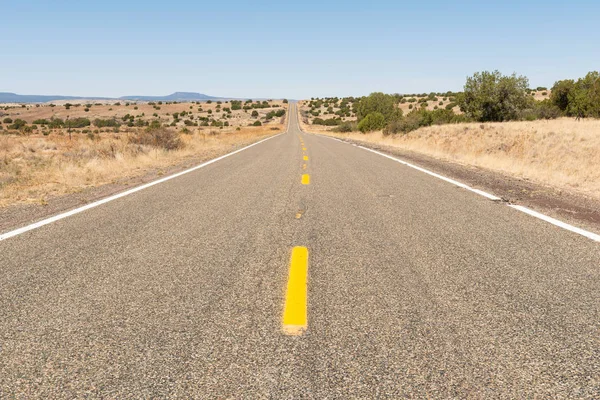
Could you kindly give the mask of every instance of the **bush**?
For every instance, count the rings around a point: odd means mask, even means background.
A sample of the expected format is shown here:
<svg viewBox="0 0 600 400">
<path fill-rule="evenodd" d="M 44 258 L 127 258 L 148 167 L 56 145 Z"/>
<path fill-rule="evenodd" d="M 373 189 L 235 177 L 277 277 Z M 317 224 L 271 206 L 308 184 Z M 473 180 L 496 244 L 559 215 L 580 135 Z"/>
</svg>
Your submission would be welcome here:
<svg viewBox="0 0 600 400">
<path fill-rule="evenodd" d="M 150 126 L 131 138 L 129 139 L 132 143 L 160 148 L 167 150 L 175 150 L 183 147 L 183 143 L 176 132 L 166 128 L 160 127 L 160 123 L 156 124 L 157 121 L 153 121 Z"/>
<path fill-rule="evenodd" d="M 7 117 L 5 118 L 4 118 L 3 122 L 7 124 L 9 124 L 13 123 L 13 120 L 11 118 Z"/>
<path fill-rule="evenodd" d="M 574 89 L 575 84 L 574 80 L 565 80 L 557 81 L 552 88 L 552 92 L 550 98 L 551 102 L 556 106 L 562 111 L 566 113 L 568 112 L 569 102 L 569 96 L 570 92 Z"/>
<path fill-rule="evenodd" d="M 256 121 L 251 125 L 254 126 L 262 126 L 262 123 L 258 120 Z"/>
<path fill-rule="evenodd" d="M 546 99 L 536 103 L 531 107 L 527 109 L 521 111 L 520 115 L 520 119 L 524 120 L 531 121 L 539 119 L 555 119 L 561 116 L 562 112 L 550 99 Z"/>
<path fill-rule="evenodd" d="M 63 127 L 65 124 L 63 120 L 59 118 L 52 118 L 49 123 L 48 127 L 52 129 L 57 129 Z"/>
<path fill-rule="evenodd" d="M 47 125 L 51 122 L 45 119 L 38 119 L 33 121 L 33 124 L 42 125 Z"/>
<path fill-rule="evenodd" d="M 19 130 L 23 128 L 27 125 L 27 122 L 21 119 L 15 119 L 13 123 L 11 123 L 13 124 L 8 126 L 8 129 L 17 130 Z"/>
<path fill-rule="evenodd" d="M 335 133 L 336 132 L 346 133 L 358 130 L 357 124 L 356 123 L 352 123 L 347 121 L 332 129 Z"/>
<path fill-rule="evenodd" d="M 490 72 L 484 71 L 479 73 L 475 73 L 472 77 L 468 77 L 464 87 L 464 92 L 458 99 L 461 110 L 469 117 L 480 122 L 495 121 L 502 121 L 518 119 L 520 111 L 526 109 L 530 104 L 531 99 L 527 97 L 527 90 L 529 83 L 527 77 L 514 75 L 504 76 L 498 71 Z"/>
<path fill-rule="evenodd" d="M 600 118 L 600 72 L 590 72 L 583 78 L 581 78 L 574 82 L 567 94 L 568 105 L 566 110 L 568 115 L 580 118 L 591 117 Z"/>
<path fill-rule="evenodd" d="M 335 126 L 336 126 L 342 123 L 341 119 L 337 118 L 323 119 L 319 118 L 315 118 L 313 121 L 313 125 Z"/>
<path fill-rule="evenodd" d="M 111 127 L 119 126 L 119 124 L 114 118 L 110 119 L 102 119 L 96 118 L 93 123 L 96 127 L 100 128 L 104 128 L 108 127 L 113 128 Z"/>
<path fill-rule="evenodd" d="M 447 110 L 451 110 L 458 105 L 456 104 L 458 103 L 450 103 L 445 106 L 446 111 Z"/>
<path fill-rule="evenodd" d="M 358 124 L 358 129 L 363 133 L 377 130 L 382 129 L 386 126 L 386 118 L 382 113 L 378 112 L 373 112 L 366 115 Z"/>
<path fill-rule="evenodd" d="M 402 115 L 402 111 L 397 108 L 397 103 L 396 99 L 393 95 L 389 95 L 379 92 L 375 92 L 361 99 L 356 106 L 355 109 L 359 122 L 371 113 L 377 113 L 381 114 L 386 122 L 389 121 L 400 118 Z"/>
<path fill-rule="evenodd" d="M 426 126 L 446 124 L 451 123 L 466 122 L 469 120 L 464 116 L 455 114 L 452 110 L 441 109 L 430 111 L 421 107 L 421 109 L 415 109 L 407 114 L 405 118 L 388 123 L 383 132 L 385 135 L 389 134 L 406 133 Z"/>
<path fill-rule="evenodd" d="M 76 119 L 68 120 L 65 123 L 65 124 L 67 128 L 81 128 L 86 127 L 91 125 L 91 123 L 89 119 L 85 118 L 74 118 Z"/>
<path fill-rule="evenodd" d="M 253 112 L 252 110 L 251 116 L 254 117 L 258 117 L 259 115 L 258 111 L 254 110 Z"/>
</svg>

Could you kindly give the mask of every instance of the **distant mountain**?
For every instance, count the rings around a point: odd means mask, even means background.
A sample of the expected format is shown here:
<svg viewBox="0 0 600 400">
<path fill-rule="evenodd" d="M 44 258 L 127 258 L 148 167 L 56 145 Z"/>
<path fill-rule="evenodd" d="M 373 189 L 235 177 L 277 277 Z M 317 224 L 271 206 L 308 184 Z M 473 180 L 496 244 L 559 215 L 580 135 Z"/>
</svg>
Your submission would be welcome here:
<svg viewBox="0 0 600 400">
<path fill-rule="evenodd" d="M 191 92 L 176 92 L 166 96 L 124 96 L 119 98 L 120 100 L 145 101 L 190 101 L 207 100 L 211 100 L 222 99 L 219 97 L 209 96 L 204 94 Z"/>
<path fill-rule="evenodd" d="M 124 96 L 119 98 L 97 97 L 91 96 L 87 97 L 81 96 L 44 95 L 22 95 L 6 92 L 0 92 L 0 103 L 41 103 L 64 100 L 119 100 L 142 101 L 200 101 L 225 99 L 220 97 L 214 97 L 199 93 L 187 92 L 178 92 L 165 96 Z"/>
</svg>

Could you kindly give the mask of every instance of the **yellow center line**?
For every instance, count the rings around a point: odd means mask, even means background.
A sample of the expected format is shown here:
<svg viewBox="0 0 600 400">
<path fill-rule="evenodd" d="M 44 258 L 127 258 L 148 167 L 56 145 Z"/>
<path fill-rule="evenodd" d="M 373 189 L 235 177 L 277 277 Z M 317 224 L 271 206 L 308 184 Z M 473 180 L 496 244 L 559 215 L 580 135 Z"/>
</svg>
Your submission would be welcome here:
<svg viewBox="0 0 600 400">
<path fill-rule="evenodd" d="M 283 332 L 288 335 L 301 335 L 307 330 L 307 284 L 308 262 L 308 250 L 306 247 L 296 246 L 292 250 L 289 273 L 283 316 Z"/>
<path fill-rule="evenodd" d="M 303 174 L 302 176 L 301 183 L 304 185 L 309 185 L 310 183 L 310 175 L 308 174 Z"/>
<path fill-rule="evenodd" d="M 303 168 L 302 166 L 303 170 L 306 170 L 307 166 L 307 164 L 303 164 Z"/>
<path fill-rule="evenodd" d="M 304 161 L 308 161 L 308 156 L 305 156 L 303 157 Z"/>
<path fill-rule="evenodd" d="M 302 150 L 305 151 L 308 149 L 304 147 L 303 148 Z"/>
</svg>

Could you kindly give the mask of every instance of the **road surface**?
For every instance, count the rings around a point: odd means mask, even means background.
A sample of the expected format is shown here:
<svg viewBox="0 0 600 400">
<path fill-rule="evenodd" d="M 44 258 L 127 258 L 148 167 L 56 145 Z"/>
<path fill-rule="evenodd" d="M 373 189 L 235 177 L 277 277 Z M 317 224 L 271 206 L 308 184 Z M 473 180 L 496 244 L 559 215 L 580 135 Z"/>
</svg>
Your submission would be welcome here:
<svg viewBox="0 0 600 400">
<path fill-rule="evenodd" d="M 598 398 L 600 394 L 600 244 L 359 147 L 300 131 L 293 110 L 288 132 L 192 172 L 0 242 L 0 398 L 387 398 Z"/>
</svg>

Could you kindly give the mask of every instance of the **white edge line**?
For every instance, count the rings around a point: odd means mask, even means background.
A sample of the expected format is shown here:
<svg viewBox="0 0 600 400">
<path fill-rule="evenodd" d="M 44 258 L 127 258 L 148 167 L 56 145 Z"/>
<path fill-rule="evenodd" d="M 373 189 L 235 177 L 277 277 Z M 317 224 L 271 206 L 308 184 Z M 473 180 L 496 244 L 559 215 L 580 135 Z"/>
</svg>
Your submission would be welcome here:
<svg viewBox="0 0 600 400">
<path fill-rule="evenodd" d="M 597 242 L 600 242 L 600 235 L 585 230 L 571 225 L 535 211 L 523 206 L 511 204 L 507 205 L 514 209 L 547 222 L 554 225 L 586 237 Z"/>
<path fill-rule="evenodd" d="M 412 164 L 380 152 L 360 145 L 356 146 L 363 149 L 377 154 L 395 161 L 400 163 L 404 165 L 445 181 L 459 187 L 470 191 L 480 195 L 494 201 L 500 201 L 501 198 L 489 193 L 471 187 L 465 184 L 443 176 Z"/>
<path fill-rule="evenodd" d="M 76 214 L 129 195 L 156 185 L 181 176 L 199 169 L 238 153 L 271 139 L 281 135 L 289 131 L 289 116 L 288 118 L 288 126 L 286 131 L 264 139 L 232 152 L 208 161 L 194 167 L 142 185 L 126 191 L 117 194 L 60 214 L 51 217 L 12 231 L 0 234 L 0 241 L 2 241 L 21 234 L 41 227 Z"/>
<path fill-rule="evenodd" d="M 535 211 L 523 206 L 511 204 L 507 204 L 509 207 L 569 231 L 583 236 L 597 242 L 600 242 L 600 235 L 574 226 Z M 355 145 L 355 146 L 382 156 L 395 161 L 412 168 L 470 191 L 492 200 L 497 201 L 501 200 L 501 198 L 478 189 L 473 188 L 465 184 L 432 172 L 420 167 L 378 151 L 359 145 Z M 326 135 L 318 135 L 340 141 L 346 144 L 351 144 L 351 143 L 335 138 L 330 137 Z"/>
</svg>

